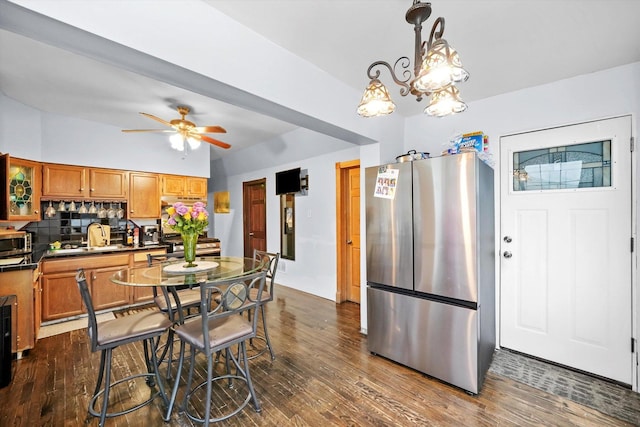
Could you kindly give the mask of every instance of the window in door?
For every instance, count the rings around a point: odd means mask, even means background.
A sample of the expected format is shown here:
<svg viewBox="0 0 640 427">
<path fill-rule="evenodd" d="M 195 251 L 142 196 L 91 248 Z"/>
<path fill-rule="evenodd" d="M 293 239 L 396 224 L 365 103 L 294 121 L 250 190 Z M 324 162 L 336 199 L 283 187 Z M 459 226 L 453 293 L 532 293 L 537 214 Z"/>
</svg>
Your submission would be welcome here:
<svg viewBox="0 0 640 427">
<path fill-rule="evenodd" d="M 513 152 L 513 191 L 531 191 L 603 187 L 611 187 L 611 140 L 599 141 L 541 149 Z"/>
</svg>

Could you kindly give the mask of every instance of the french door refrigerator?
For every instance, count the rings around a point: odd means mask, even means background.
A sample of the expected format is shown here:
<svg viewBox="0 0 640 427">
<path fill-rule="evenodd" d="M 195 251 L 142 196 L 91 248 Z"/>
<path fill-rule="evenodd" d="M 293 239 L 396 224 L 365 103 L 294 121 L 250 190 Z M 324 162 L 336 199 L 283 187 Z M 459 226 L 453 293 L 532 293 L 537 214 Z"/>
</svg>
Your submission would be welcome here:
<svg viewBox="0 0 640 427">
<path fill-rule="evenodd" d="M 461 154 L 367 168 L 365 172 L 366 216 L 368 348 L 370 352 L 390 359 L 475 394 L 479 392 L 495 348 L 495 266 L 493 169 L 477 158 L 475 151 Z"/>
</svg>

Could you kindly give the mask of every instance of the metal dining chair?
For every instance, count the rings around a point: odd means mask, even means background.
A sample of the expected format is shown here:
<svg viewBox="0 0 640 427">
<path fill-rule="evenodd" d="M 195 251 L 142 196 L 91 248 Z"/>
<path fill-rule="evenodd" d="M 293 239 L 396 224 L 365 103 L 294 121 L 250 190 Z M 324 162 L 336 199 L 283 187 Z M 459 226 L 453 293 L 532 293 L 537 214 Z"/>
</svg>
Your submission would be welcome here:
<svg viewBox="0 0 640 427">
<path fill-rule="evenodd" d="M 249 294 L 254 291 L 258 301 L 264 290 L 267 270 L 262 270 L 255 273 L 235 278 L 200 284 L 201 302 L 199 316 L 186 320 L 183 324 L 175 326 L 175 332 L 181 341 L 178 369 L 165 421 L 169 421 L 178 391 L 180 375 L 184 364 L 186 346 L 190 346 L 189 371 L 183 401 L 179 408 L 191 420 L 206 425 L 227 419 L 237 414 L 252 400 L 256 412 L 260 412 L 261 408 L 252 383 L 246 351 L 246 342 L 256 336 L 257 324 L 257 315 L 250 321 L 246 316 L 237 315 L 254 308 L 255 303 L 246 304 Z M 236 402 L 231 402 L 227 394 L 227 400 L 213 406 L 212 401 L 212 393 L 213 383 L 227 382 L 227 392 L 233 391 L 239 394 L 242 389 L 241 382 L 245 383 L 248 390 L 246 397 L 242 394 Z M 192 387 L 197 353 L 203 353 L 207 361 L 207 371 L 205 380 Z M 216 372 L 216 355 L 220 352 L 224 352 L 224 371 Z M 203 415 L 195 414 L 195 408 L 199 402 L 204 402 Z M 206 395 L 204 399 L 197 394 L 202 387 L 206 388 Z M 237 357 L 232 350 L 238 345 L 241 356 Z M 212 416 L 212 408 L 216 409 L 216 414 Z M 218 304 L 212 302 L 219 299 Z"/>
<path fill-rule="evenodd" d="M 177 286 L 170 292 L 158 292 L 158 287 L 153 287 L 154 303 L 163 313 L 166 313 L 171 321 L 176 324 L 183 322 L 185 318 L 191 317 L 191 310 L 197 310 L 200 306 L 200 291 L 197 286 L 189 285 L 181 285 Z M 173 330 L 170 330 L 166 338 L 166 342 L 160 345 L 160 339 L 156 342 L 159 355 L 158 358 L 160 364 L 167 362 L 167 370 L 166 375 L 167 379 L 172 379 L 172 372 L 171 367 L 174 360 L 173 355 L 174 335 Z M 147 254 L 147 260 L 149 267 L 155 263 L 175 260 L 179 261 L 182 257 L 174 255 L 170 254 Z M 185 310 L 187 315 L 184 315 Z"/>
<path fill-rule="evenodd" d="M 264 268 L 266 271 L 266 282 L 264 291 L 259 298 L 255 289 L 250 291 L 249 302 L 256 302 L 255 309 L 248 312 L 250 317 L 253 313 L 256 317 L 259 311 L 261 315 L 263 330 L 263 336 L 258 336 L 255 338 L 264 340 L 266 345 L 264 349 L 255 354 L 248 356 L 250 360 L 260 356 L 268 349 L 272 360 L 276 359 L 268 332 L 266 315 L 264 306 L 274 299 L 274 293 L 275 277 L 280 256 L 280 253 L 271 253 L 255 249 L 253 256 L 253 260 L 264 262 Z M 253 340 L 250 340 L 250 346 L 253 346 Z"/>
<path fill-rule="evenodd" d="M 166 315 L 157 310 L 153 311 L 147 310 L 111 320 L 97 323 L 92 300 L 83 269 L 79 269 L 76 275 L 76 279 L 81 296 L 88 313 L 88 334 L 90 338 L 92 352 L 101 351 L 100 364 L 97 382 L 93 395 L 89 403 L 88 412 L 91 416 L 100 418 L 99 425 L 103 427 L 106 419 L 126 414 L 136 410 L 152 402 L 157 396 L 161 397 L 166 406 L 168 402 L 162 380 L 158 372 L 158 361 L 156 355 L 156 340 L 171 327 L 172 323 Z M 130 408 L 115 412 L 108 413 L 110 389 L 117 385 L 143 376 L 150 387 L 158 386 L 158 392 L 153 394 L 145 401 Z M 143 343 L 145 361 L 147 369 L 146 373 L 134 374 L 112 382 L 111 377 L 112 355 L 113 350 L 119 346 L 140 341 Z M 102 405 L 100 411 L 96 410 L 95 405 L 102 394 Z"/>
</svg>

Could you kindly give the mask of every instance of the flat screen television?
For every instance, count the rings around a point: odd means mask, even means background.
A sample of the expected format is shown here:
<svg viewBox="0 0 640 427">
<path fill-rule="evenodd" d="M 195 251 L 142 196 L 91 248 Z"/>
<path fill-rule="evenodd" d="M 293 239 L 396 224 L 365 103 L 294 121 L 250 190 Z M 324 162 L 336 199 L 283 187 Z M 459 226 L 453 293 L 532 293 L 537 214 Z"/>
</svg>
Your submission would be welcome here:
<svg viewBox="0 0 640 427">
<path fill-rule="evenodd" d="M 278 172 L 275 174 L 276 182 L 276 195 L 287 194 L 292 193 L 296 193 L 301 191 L 301 187 L 300 174 L 301 170 L 299 167 L 294 169 Z"/>
</svg>

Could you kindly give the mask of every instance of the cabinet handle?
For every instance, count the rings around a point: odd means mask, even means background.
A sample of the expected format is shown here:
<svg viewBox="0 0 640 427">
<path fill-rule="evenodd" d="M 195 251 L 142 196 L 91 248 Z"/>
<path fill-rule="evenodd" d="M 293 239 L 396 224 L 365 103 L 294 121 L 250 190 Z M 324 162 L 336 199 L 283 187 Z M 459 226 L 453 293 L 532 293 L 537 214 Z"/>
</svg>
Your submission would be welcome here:
<svg viewBox="0 0 640 427">
<path fill-rule="evenodd" d="M 90 192 L 94 192 L 96 190 L 94 188 L 90 188 Z"/>
<path fill-rule="evenodd" d="M 36 210 L 35 209 L 34 214 L 39 214 L 39 212 L 40 211 Z"/>
</svg>

